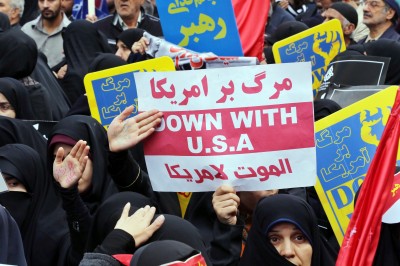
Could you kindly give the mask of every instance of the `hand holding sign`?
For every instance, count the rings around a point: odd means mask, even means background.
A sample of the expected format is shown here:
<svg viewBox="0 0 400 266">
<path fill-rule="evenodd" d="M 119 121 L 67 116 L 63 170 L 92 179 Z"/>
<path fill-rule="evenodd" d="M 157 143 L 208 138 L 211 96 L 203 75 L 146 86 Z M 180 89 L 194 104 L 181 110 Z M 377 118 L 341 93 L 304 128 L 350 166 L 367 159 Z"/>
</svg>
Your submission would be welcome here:
<svg viewBox="0 0 400 266">
<path fill-rule="evenodd" d="M 213 196 L 212 203 L 218 219 L 222 224 L 236 225 L 237 220 L 238 208 L 240 203 L 240 199 L 237 195 L 233 187 L 225 185 L 221 185 L 223 186 L 218 187 Z"/>
<path fill-rule="evenodd" d="M 128 106 L 121 114 L 114 118 L 108 129 L 109 149 L 113 152 L 117 152 L 128 149 L 134 146 L 138 143 L 146 138 L 154 132 L 156 126 L 161 122 L 161 118 L 163 113 L 157 110 L 152 110 L 144 112 L 133 117 L 127 119 L 134 109 L 134 106 Z"/>
<path fill-rule="evenodd" d="M 64 154 L 64 150 L 61 146 L 57 151 L 56 156 L 53 165 L 53 175 L 56 181 L 64 188 L 69 188 L 76 184 L 81 177 L 84 170 L 86 166 L 88 159 L 89 150 L 89 146 L 87 146 L 86 141 L 80 140 L 75 145 L 72 149 L 70 153 L 63 160 Z"/>
</svg>

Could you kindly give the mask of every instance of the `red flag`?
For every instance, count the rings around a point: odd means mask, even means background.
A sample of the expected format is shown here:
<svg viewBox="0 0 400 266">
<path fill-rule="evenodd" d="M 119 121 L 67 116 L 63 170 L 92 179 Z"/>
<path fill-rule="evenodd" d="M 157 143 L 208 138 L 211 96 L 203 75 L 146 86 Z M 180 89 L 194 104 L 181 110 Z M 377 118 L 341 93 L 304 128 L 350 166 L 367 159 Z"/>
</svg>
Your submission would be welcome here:
<svg viewBox="0 0 400 266">
<path fill-rule="evenodd" d="M 379 240 L 381 226 L 381 222 L 385 207 L 393 182 L 400 132 L 400 89 L 399 87 L 391 113 L 383 133 L 375 155 L 368 170 L 359 195 L 356 205 L 342 244 L 336 264 L 338 266 L 347 265 L 345 266 L 372 265 L 375 255 Z"/>
<path fill-rule="evenodd" d="M 236 22 L 238 29 L 241 41 L 243 52 L 245 56 L 257 57 L 261 62 L 262 58 L 262 54 L 264 46 L 264 32 L 267 21 L 270 4 L 270 0 L 247 0 L 249 1 L 241 0 L 232 0 L 234 11 L 236 18 Z"/>
</svg>

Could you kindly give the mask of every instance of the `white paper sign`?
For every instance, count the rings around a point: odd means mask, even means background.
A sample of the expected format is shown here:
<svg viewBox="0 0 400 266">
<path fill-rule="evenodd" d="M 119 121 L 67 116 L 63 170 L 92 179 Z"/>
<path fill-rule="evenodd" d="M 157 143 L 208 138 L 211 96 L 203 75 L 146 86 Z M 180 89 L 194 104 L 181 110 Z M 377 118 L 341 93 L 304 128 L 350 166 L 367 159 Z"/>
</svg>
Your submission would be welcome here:
<svg viewBox="0 0 400 266">
<path fill-rule="evenodd" d="M 398 174 L 395 174 L 393 184 L 392 183 L 390 194 L 386 203 L 385 209 L 387 209 L 382 218 L 382 222 L 390 224 L 396 223 L 400 223 L 400 173 L 396 173 Z"/>
<path fill-rule="evenodd" d="M 0 193 L 3 192 L 8 191 L 8 188 L 5 181 L 1 171 L 0 169 Z"/>
<path fill-rule="evenodd" d="M 145 157 L 153 188 L 157 191 L 212 191 L 222 184 L 229 184 L 238 190 L 257 190 L 274 189 L 314 185 L 316 176 L 316 155 L 314 139 L 313 98 L 311 78 L 311 66 L 309 62 L 273 65 L 265 65 L 203 70 L 153 73 L 134 73 L 138 95 L 140 112 L 156 108 L 164 112 L 164 116 L 161 125 L 145 144 Z"/>
</svg>

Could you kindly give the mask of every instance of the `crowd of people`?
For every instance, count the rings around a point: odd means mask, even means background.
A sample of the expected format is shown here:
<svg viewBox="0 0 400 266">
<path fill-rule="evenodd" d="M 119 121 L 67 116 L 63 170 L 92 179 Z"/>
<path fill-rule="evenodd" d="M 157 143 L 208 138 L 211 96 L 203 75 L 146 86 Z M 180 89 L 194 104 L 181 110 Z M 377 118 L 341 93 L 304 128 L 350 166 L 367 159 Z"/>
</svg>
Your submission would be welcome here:
<svg viewBox="0 0 400 266">
<path fill-rule="evenodd" d="M 9 191 L 0 193 L 0 263 L 16 265 L 175 265 L 276 265 L 334 265 L 340 248 L 313 187 L 239 192 L 229 185 L 223 185 L 212 192 L 153 192 L 144 158 L 143 141 L 152 135 L 164 115 L 159 110 L 149 110 L 130 118 L 134 106 L 127 107 L 112 121 L 107 130 L 91 116 L 83 80 L 86 74 L 149 59 L 147 52 L 149 40 L 142 35 L 146 32 L 160 38 L 164 36 L 155 0 L 106 0 L 110 16 L 87 15 L 86 19 L 75 19 L 73 13 L 74 0 L 0 0 L 0 170 Z M 274 56 L 271 48 L 274 43 L 332 19 L 338 19 L 341 23 L 347 54 L 391 57 L 385 81 L 386 85 L 400 85 L 400 41 L 399 26 L 400 5 L 394 0 L 339 1 L 335 0 L 271 0 L 264 38 L 263 58 L 259 58 L 260 64 L 274 64 Z M 400 265 L 400 225 L 383 225 L 374 265 Z M 340 105 L 330 100 L 321 99 L 314 102 L 314 118 L 319 120 L 341 109 Z M 27 120 L 56 121 L 55 125 L 45 138 Z"/>
</svg>

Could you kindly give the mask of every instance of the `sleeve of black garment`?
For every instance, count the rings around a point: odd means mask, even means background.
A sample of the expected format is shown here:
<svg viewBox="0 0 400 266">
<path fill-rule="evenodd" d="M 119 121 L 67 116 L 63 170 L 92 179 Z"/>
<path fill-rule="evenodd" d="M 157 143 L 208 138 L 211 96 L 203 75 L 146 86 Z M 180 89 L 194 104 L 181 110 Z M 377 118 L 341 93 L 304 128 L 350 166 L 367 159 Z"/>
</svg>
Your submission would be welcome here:
<svg viewBox="0 0 400 266">
<path fill-rule="evenodd" d="M 136 251 L 134 238 L 128 233 L 120 229 L 115 229 L 111 231 L 103 241 L 101 245 L 97 246 L 93 253 L 100 253 L 109 255 L 122 254 L 132 254 Z"/>
<path fill-rule="evenodd" d="M 244 226 L 244 222 L 239 217 L 236 225 L 230 225 L 224 224 L 215 219 L 213 229 L 215 238 L 212 240 L 211 245 L 208 252 L 211 260 L 214 266 L 231 265 L 237 265 L 240 259 L 241 250 L 242 244 L 242 234 Z"/>
<path fill-rule="evenodd" d="M 69 253 L 68 258 L 69 265 L 77 265 L 84 255 L 84 251 L 87 240 L 92 219 L 88 209 L 82 200 L 79 194 L 77 186 L 73 187 L 68 189 L 66 189 L 59 187 L 59 189 L 62 199 L 62 204 L 67 216 L 67 220 L 69 228 L 70 234 L 71 248 Z"/>
<path fill-rule="evenodd" d="M 109 161 L 108 170 L 114 181 L 118 187 L 119 191 L 130 191 L 137 192 L 146 196 L 150 196 L 151 192 L 151 188 L 150 181 L 148 176 L 145 172 L 141 170 L 139 166 L 135 161 L 130 153 L 126 150 L 127 151 L 117 152 L 119 153 L 109 152 Z"/>
</svg>

